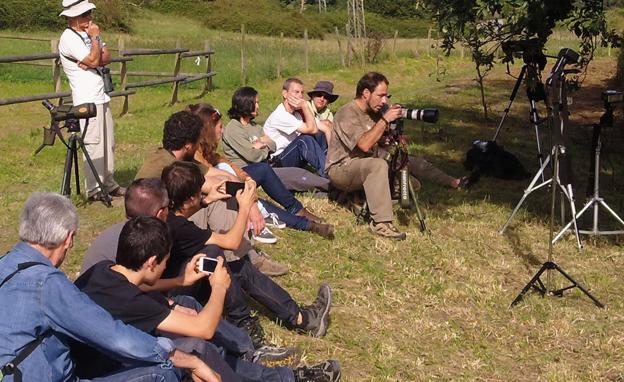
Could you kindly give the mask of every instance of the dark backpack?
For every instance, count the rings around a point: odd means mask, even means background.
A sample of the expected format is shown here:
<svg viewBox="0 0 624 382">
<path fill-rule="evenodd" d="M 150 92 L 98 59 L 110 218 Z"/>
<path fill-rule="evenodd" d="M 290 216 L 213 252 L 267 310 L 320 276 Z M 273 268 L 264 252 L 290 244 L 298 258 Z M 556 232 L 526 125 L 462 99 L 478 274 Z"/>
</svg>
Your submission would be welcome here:
<svg viewBox="0 0 624 382">
<path fill-rule="evenodd" d="M 512 154 L 506 151 L 494 141 L 484 141 L 476 140 L 466 154 L 466 158 L 463 164 L 467 170 L 472 171 L 471 178 L 475 181 L 482 175 L 511 180 L 519 180 L 528 178 L 530 175 L 516 157 Z"/>
</svg>

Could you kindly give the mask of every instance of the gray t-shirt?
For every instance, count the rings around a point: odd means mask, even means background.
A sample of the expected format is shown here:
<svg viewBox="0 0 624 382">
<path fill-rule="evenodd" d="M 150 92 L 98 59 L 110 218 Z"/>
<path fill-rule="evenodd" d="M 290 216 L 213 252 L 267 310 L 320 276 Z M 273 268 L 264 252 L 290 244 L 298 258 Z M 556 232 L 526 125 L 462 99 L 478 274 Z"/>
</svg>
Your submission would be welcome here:
<svg viewBox="0 0 624 382">
<path fill-rule="evenodd" d="M 332 166 L 340 164 L 346 163 L 352 158 L 373 156 L 372 152 L 364 153 L 357 147 L 357 143 L 364 133 L 371 129 L 379 118 L 379 116 L 373 116 L 377 119 L 374 119 L 367 113 L 361 110 L 354 99 L 336 112 L 333 128 L 333 132 L 329 143 L 325 169 L 329 172 Z"/>
<path fill-rule="evenodd" d="M 82 274 L 94 265 L 104 260 L 115 262 L 119 237 L 125 222 L 120 222 L 104 230 L 90 245 L 84 258 L 80 272 Z"/>
</svg>

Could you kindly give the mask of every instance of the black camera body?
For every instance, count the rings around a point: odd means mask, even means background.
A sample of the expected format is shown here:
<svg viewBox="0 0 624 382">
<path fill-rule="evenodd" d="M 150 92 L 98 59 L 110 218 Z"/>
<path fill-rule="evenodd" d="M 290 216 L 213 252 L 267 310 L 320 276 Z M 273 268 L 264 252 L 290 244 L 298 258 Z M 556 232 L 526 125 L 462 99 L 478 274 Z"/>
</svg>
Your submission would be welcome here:
<svg viewBox="0 0 624 382">
<path fill-rule="evenodd" d="M 525 64 L 536 64 L 540 71 L 544 70 L 547 62 L 546 56 L 543 52 L 543 42 L 537 38 L 529 38 L 531 39 L 519 40 L 509 40 L 501 43 L 501 48 L 505 55 L 505 62 L 513 61 L 513 56 L 521 56 Z"/>
</svg>

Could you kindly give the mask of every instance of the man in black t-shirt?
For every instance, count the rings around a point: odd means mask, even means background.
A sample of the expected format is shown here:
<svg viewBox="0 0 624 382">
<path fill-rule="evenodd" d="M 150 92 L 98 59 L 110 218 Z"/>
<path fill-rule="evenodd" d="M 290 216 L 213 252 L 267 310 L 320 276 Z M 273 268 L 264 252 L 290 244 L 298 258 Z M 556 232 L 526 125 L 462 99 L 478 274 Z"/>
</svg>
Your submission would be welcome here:
<svg viewBox="0 0 624 382">
<path fill-rule="evenodd" d="M 196 304 L 193 310 L 187 308 L 177 307 L 161 295 L 142 291 L 140 287 L 153 285 L 161 276 L 167 263 L 171 246 L 171 240 L 165 223 L 158 219 L 149 217 L 139 217 L 129 220 L 124 226 L 119 237 L 116 263 L 105 261 L 96 264 L 76 280 L 76 285 L 92 299 L 108 311 L 116 318 L 147 332 L 157 332 L 173 335 L 177 345 L 191 347 L 187 350 L 199 353 L 221 376 L 224 381 L 239 381 L 238 376 L 251 381 L 337 381 L 341 373 L 337 361 L 327 361 L 317 366 L 300 368 L 293 370 L 286 367 L 269 368 L 246 361 L 254 359 L 253 347 L 247 345 L 252 354 L 241 354 L 239 347 L 229 345 L 235 338 L 224 339 L 223 347 L 228 355 L 226 359 L 230 367 L 222 362 L 214 346 L 206 341 L 212 339 L 218 325 L 228 325 L 220 322 L 224 297 L 230 283 L 230 278 L 222 258 L 218 259 L 217 266 L 209 279 L 212 292 L 209 301 L 203 309 Z M 197 264 L 202 254 L 198 254 L 191 259 L 191 263 Z M 298 361 L 295 353 L 291 351 L 292 361 Z M 247 344 L 251 341 L 247 336 Z"/>
<path fill-rule="evenodd" d="M 289 329 L 309 334 L 316 337 L 321 337 L 325 335 L 328 327 L 331 304 L 331 290 L 327 284 L 321 284 L 315 303 L 301 308 L 290 294 L 271 279 L 257 270 L 249 260 L 247 255 L 238 260 L 228 262 L 228 266 L 234 276 L 226 297 L 226 307 L 228 319 L 238 326 L 244 327 L 251 313 L 244 296 L 249 296 L 269 310 Z M 176 162 L 163 170 L 162 179 L 167 189 L 170 202 L 170 209 L 167 221 L 173 240 L 173 245 L 169 264 L 179 264 L 191 257 L 207 244 L 219 244 L 215 238 L 218 234 L 193 225 L 188 219 L 201 208 L 201 187 L 203 180 L 200 170 L 195 164 L 188 162 Z M 244 204 L 249 202 L 241 197 L 241 190 L 237 194 L 240 215 L 248 207 Z M 235 231 L 236 224 L 229 233 L 236 232 L 241 235 L 245 232 L 245 228 Z M 175 268 L 167 271 L 176 274 L 181 270 Z"/>
</svg>

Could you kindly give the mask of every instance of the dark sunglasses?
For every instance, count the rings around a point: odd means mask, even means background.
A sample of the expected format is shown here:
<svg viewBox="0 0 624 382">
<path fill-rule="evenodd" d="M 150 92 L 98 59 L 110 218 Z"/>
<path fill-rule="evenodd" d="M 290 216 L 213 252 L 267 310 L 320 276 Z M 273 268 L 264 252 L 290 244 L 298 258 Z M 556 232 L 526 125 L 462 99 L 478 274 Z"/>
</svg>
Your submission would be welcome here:
<svg viewBox="0 0 624 382">
<path fill-rule="evenodd" d="M 329 101 L 330 100 L 330 96 L 324 93 L 314 93 L 313 92 L 312 97 L 319 97 L 324 98 L 324 99 Z"/>
</svg>

